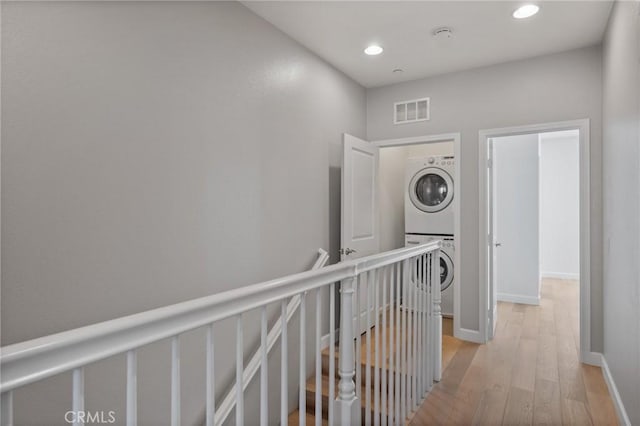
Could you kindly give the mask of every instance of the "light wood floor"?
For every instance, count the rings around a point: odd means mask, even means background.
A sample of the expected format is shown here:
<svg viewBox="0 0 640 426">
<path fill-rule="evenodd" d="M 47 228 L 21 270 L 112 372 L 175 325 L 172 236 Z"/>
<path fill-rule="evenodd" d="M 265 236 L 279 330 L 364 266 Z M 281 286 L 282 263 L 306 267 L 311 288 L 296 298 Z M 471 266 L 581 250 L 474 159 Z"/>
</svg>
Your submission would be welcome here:
<svg viewBox="0 0 640 426">
<path fill-rule="evenodd" d="M 617 425 L 614 408 L 600 368 L 580 364 L 578 360 L 579 346 L 579 309 L 578 282 L 569 280 L 545 280 L 542 287 L 542 298 L 540 307 L 508 303 L 499 303 L 497 330 L 494 340 L 483 346 L 457 340 L 451 336 L 451 320 L 445 320 L 443 343 L 443 380 L 435 386 L 411 420 L 410 425 L 536 425 L 540 424 L 555 425 L 563 424 L 578 425 Z"/>
</svg>

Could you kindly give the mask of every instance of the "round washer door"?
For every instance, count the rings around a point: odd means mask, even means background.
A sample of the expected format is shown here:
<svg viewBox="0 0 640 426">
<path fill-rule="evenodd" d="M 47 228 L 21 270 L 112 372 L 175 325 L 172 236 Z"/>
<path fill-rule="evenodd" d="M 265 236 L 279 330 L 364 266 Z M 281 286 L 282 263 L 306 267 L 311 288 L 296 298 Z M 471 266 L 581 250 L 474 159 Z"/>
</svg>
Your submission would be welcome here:
<svg viewBox="0 0 640 426">
<path fill-rule="evenodd" d="M 443 291 L 450 287 L 453 281 L 454 273 L 453 263 L 451 259 L 447 253 L 441 252 L 440 261 L 440 271 L 441 291 Z"/>
<path fill-rule="evenodd" d="M 453 262 L 449 255 L 441 250 L 440 255 L 440 276 L 441 292 L 445 290 L 450 287 L 453 282 L 454 274 Z M 419 271 L 422 266 L 419 260 L 416 260 L 416 268 L 411 278 L 417 282 L 419 277 L 425 272 Z M 420 279 L 420 285 L 423 286 L 426 280 Z"/>
<path fill-rule="evenodd" d="M 433 213 L 438 212 L 446 208 L 452 201 L 454 194 L 454 187 L 452 178 L 447 172 L 439 168 L 433 167 L 427 167 L 415 174 L 410 182 L 408 190 L 410 198 L 415 207 L 427 213 Z"/>
</svg>

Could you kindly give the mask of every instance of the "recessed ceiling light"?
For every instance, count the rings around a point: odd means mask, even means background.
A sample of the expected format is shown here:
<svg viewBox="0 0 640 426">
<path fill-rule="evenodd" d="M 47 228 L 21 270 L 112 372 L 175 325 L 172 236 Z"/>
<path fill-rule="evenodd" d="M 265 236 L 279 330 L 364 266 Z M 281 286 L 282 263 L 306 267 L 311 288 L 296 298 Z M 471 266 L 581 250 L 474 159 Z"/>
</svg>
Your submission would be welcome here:
<svg viewBox="0 0 640 426">
<path fill-rule="evenodd" d="M 522 6 L 514 11 L 512 16 L 517 19 L 522 19 L 530 17 L 536 14 L 539 10 L 539 6 L 532 4 L 528 4 Z"/>
<path fill-rule="evenodd" d="M 365 54 L 370 55 L 372 56 L 381 54 L 383 52 L 383 48 L 378 45 L 369 45 L 364 51 Z"/>
<path fill-rule="evenodd" d="M 404 71 L 404 70 L 400 68 L 396 68 L 395 70 L 394 68 L 392 72 L 395 73 L 403 73 Z"/>
</svg>

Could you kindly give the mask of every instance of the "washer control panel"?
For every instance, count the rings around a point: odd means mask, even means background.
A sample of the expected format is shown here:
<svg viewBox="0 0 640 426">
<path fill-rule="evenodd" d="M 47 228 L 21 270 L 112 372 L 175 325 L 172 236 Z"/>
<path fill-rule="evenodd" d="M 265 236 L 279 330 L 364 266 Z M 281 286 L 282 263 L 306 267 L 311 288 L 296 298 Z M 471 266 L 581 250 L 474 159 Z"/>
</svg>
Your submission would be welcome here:
<svg viewBox="0 0 640 426">
<path fill-rule="evenodd" d="M 423 163 L 423 165 L 428 166 L 450 166 L 455 165 L 455 160 L 454 156 L 433 156 L 427 158 L 426 162 Z"/>
</svg>

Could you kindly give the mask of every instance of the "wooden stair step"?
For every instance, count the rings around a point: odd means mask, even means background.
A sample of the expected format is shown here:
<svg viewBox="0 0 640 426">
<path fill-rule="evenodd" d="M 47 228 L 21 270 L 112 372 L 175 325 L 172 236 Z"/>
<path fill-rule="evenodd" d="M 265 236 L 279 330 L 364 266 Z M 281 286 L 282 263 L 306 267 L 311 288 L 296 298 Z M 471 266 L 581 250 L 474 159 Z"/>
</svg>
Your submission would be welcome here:
<svg viewBox="0 0 640 426">
<path fill-rule="evenodd" d="M 298 426 L 300 421 L 300 414 L 299 410 L 296 410 L 290 414 L 288 418 L 288 426 Z M 313 413 L 307 412 L 305 416 L 306 421 L 305 424 L 309 426 L 315 426 L 315 417 Z M 328 426 L 328 420 L 323 417 L 322 422 L 322 426 Z"/>
<path fill-rule="evenodd" d="M 389 365 L 388 359 L 380 366 L 375 365 L 374 354 L 372 354 L 371 364 L 369 367 L 371 376 L 373 381 L 376 370 L 377 370 L 382 374 L 391 371 L 394 378 L 395 376 L 395 358 L 393 365 Z M 322 374 L 328 376 L 330 371 L 329 368 L 330 355 L 328 349 L 322 351 L 321 357 Z M 362 358 L 359 363 L 363 380 L 366 376 L 367 369 L 366 360 L 366 354 L 363 360 Z M 336 350 L 335 357 L 335 369 L 334 374 L 337 379 L 339 378 L 339 354 Z"/>
<path fill-rule="evenodd" d="M 311 413 L 313 415 L 315 411 L 316 381 L 314 376 L 307 381 L 306 388 L 306 408 L 307 414 Z M 321 387 L 322 393 L 322 413 L 324 419 L 328 418 L 329 390 L 329 377 L 323 374 Z M 368 404 L 366 400 L 361 401 L 362 411 L 362 419 L 364 419 L 366 410 L 369 409 L 373 413 L 375 401 L 373 394 L 370 390 L 371 402 Z M 361 390 L 361 394 L 364 398 L 366 388 L 363 383 Z M 386 397 L 380 401 L 381 410 L 384 404 L 386 408 Z M 338 393 L 338 381 L 336 381 L 334 397 L 336 397 Z"/>
</svg>

